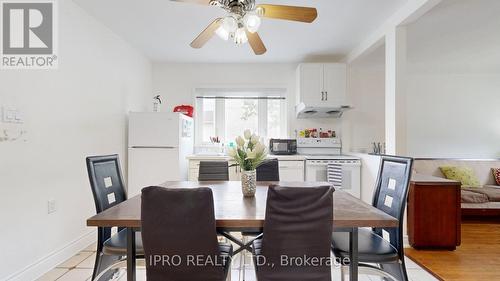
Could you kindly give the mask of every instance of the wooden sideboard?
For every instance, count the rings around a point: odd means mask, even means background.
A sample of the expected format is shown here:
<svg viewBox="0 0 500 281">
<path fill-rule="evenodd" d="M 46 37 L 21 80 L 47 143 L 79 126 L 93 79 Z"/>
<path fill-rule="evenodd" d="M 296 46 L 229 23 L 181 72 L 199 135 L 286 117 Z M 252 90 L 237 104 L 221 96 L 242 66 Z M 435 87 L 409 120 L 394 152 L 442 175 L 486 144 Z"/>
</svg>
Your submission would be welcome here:
<svg viewBox="0 0 500 281">
<path fill-rule="evenodd" d="M 439 248 L 453 250 L 461 244 L 461 187 L 460 182 L 445 179 L 437 177 L 414 174 L 411 180 L 408 199 L 407 218 L 407 223 L 409 243 L 412 247 L 417 249 L 430 248 Z"/>
</svg>

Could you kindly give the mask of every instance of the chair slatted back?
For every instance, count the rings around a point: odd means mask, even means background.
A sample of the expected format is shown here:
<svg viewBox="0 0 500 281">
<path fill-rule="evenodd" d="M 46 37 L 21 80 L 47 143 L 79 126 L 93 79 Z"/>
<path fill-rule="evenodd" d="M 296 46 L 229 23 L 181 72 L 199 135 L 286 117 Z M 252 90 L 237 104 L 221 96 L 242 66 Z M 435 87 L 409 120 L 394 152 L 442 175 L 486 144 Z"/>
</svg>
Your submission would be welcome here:
<svg viewBox="0 0 500 281">
<path fill-rule="evenodd" d="M 199 174 L 198 181 L 228 181 L 229 177 L 228 162 L 226 161 L 201 161 L 199 168 Z"/>
<path fill-rule="evenodd" d="M 270 159 L 265 161 L 260 165 L 256 168 L 256 173 L 257 181 L 278 181 L 280 180 L 279 171 L 279 163 L 278 159 Z"/>
</svg>

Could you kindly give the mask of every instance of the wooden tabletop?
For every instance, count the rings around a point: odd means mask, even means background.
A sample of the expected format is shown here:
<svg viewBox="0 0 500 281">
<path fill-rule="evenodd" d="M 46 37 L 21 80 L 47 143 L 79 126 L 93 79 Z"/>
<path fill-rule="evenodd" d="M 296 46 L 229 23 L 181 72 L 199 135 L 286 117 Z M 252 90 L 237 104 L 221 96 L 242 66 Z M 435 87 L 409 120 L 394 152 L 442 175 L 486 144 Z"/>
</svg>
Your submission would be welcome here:
<svg viewBox="0 0 500 281">
<path fill-rule="evenodd" d="M 228 181 L 224 182 L 167 182 L 159 186 L 171 188 L 186 188 L 209 187 L 213 190 L 217 228 L 261 228 L 264 222 L 268 185 L 277 184 L 284 186 L 307 186 L 330 185 L 326 183 L 308 183 L 302 182 L 298 183 L 282 182 L 258 182 L 255 197 L 249 198 L 243 197 L 241 189 L 241 181 Z M 398 221 L 394 218 L 341 190 L 336 190 L 333 195 L 334 201 L 333 205 L 334 213 L 333 226 L 338 228 L 357 227 L 398 227 Z M 128 227 L 141 228 L 141 196 L 136 196 L 88 219 L 87 226 L 106 227 Z"/>
</svg>

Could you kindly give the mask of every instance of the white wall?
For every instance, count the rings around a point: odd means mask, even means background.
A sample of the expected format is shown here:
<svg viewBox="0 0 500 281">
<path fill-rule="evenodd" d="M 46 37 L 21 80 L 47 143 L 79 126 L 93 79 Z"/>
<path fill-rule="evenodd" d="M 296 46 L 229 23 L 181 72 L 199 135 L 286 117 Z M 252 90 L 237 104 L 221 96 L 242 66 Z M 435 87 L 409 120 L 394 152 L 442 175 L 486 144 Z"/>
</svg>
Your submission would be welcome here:
<svg viewBox="0 0 500 281">
<path fill-rule="evenodd" d="M 357 59 L 349 64 L 348 83 L 348 93 L 353 109 L 347 112 L 343 119 L 344 143 L 345 149 L 354 152 L 368 153 L 372 151 L 372 143 L 375 142 L 385 143 L 385 59 L 384 45 L 377 49 Z"/>
<path fill-rule="evenodd" d="M 0 235 L 2 246 L 0 253 L 0 280 L 35 280 L 39 274 L 73 255 L 95 237 L 93 228 L 86 227 L 86 221 L 95 211 L 85 165 L 85 157 L 89 155 L 119 153 L 124 169 L 126 161 L 126 115 L 129 110 L 145 110 L 145 97 L 151 93 L 151 64 L 147 59 L 98 22 L 89 16 L 71 1 L 58 1 L 59 5 L 59 70 L 19 71 L 0 71 L 0 105 L 18 107 L 25 115 L 25 124 L 16 126 L 0 123 L 0 133 L 5 129 L 17 130 L 22 128 L 28 132 L 25 142 L 0 142 L 0 220 L 2 224 Z M 47 202 L 50 198 L 57 201 L 57 212 L 47 215 Z"/>
<path fill-rule="evenodd" d="M 165 102 L 162 106 L 162 110 L 172 110 L 174 105 L 185 104 L 194 105 L 194 89 L 198 87 L 249 87 L 254 88 L 265 87 L 270 88 L 275 87 L 282 88 L 286 88 L 288 96 L 287 101 L 289 114 L 288 125 L 290 137 L 295 137 L 294 130 L 311 127 L 316 128 L 332 128 L 340 132 L 341 127 L 341 123 L 340 119 L 295 119 L 296 70 L 297 64 L 177 64 L 159 63 L 153 65 L 153 89 L 155 93 L 161 94 L 164 98 Z"/>
<path fill-rule="evenodd" d="M 497 33 L 500 29 L 500 2 L 496 0 L 471 1 L 467 0 L 447 0 L 440 4 L 436 8 L 408 27 L 407 136 L 407 144 L 408 154 L 417 157 L 453 157 L 486 158 L 500 157 L 500 112 L 498 108 L 500 101 L 500 37 Z"/>
</svg>

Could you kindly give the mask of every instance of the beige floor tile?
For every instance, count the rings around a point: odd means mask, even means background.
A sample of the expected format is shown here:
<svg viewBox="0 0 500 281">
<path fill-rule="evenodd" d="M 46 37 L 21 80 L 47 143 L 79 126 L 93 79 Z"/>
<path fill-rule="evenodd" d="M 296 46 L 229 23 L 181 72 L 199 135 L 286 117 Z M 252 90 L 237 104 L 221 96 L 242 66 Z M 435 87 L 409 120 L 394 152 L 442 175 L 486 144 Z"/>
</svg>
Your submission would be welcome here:
<svg viewBox="0 0 500 281">
<path fill-rule="evenodd" d="M 57 268 L 70 268 L 70 269 L 75 267 L 90 256 L 92 255 L 92 252 L 89 252 L 83 251 L 79 253 L 66 261 L 57 266 Z"/>
<path fill-rule="evenodd" d="M 88 268 L 93 269 L 95 264 L 95 261 L 96 253 L 92 253 L 91 255 L 76 266 L 76 268 Z"/>
<path fill-rule="evenodd" d="M 92 269 L 73 269 L 68 271 L 68 272 L 58 279 L 56 280 L 59 281 L 86 281 L 91 278 L 92 273 Z"/>
<path fill-rule="evenodd" d="M 138 268 L 136 272 L 136 281 L 146 281 L 146 270 L 141 268 Z M 118 281 L 125 281 L 127 280 L 127 276 L 125 270 L 121 270 L 120 273 L 121 275 Z"/>
<path fill-rule="evenodd" d="M 410 259 L 405 257 L 405 264 L 407 269 L 421 269 L 421 267 Z"/>
<path fill-rule="evenodd" d="M 97 242 L 95 242 L 93 243 L 83 250 L 84 251 L 86 251 L 95 252 L 97 248 Z"/>
<path fill-rule="evenodd" d="M 69 271 L 65 268 L 56 268 L 48 272 L 38 279 L 36 280 L 39 281 L 53 281 L 57 279 Z"/>
<path fill-rule="evenodd" d="M 426 271 L 423 269 L 407 269 L 408 275 L 409 275 L 409 279 L 415 281 L 438 281 L 438 280 Z"/>
</svg>

